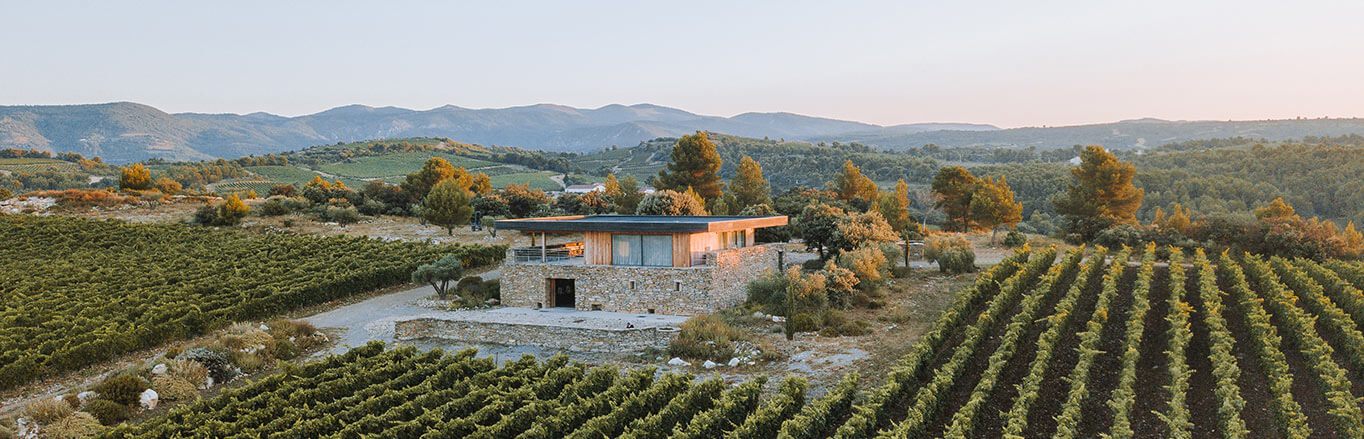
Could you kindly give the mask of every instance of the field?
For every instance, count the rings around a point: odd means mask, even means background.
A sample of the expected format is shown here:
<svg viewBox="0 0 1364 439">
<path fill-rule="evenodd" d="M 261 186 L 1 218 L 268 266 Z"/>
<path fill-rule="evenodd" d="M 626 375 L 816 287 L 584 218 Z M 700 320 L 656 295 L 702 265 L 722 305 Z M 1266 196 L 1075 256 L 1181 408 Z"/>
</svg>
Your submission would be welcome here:
<svg viewBox="0 0 1364 439">
<path fill-rule="evenodd" d="M 318 167 L 321 171 L 335 175 L 356 178 L 372 178 L 402 176 L 419 170 L 428 159 L 434 156 L 442 157 L 448 160 L 453 166 L 471 169 L 502 165 L 497 163 L 445 153 L 421 152 L 402 152 L 373 156 L 367 156 L 355 158 L 342 162 L 324 164 Z"/>
<path fill-rule="evenodd" d="M 461 254 L 471 268 L 500 260 L 503 248 L 394 242 L 352 237 L 321 237 L 278 233 L 266 234 L 172 224 L 144 224 L 21 215 L 0 216 L 0 291 L 0 390 L 22 385 L 33 380 L 81 368 L 139 349 L 194 336 L 238 320 L 265 317 L 304 306 L 407 282 L 414 267 L 448 253 Z"/>
<path fill-rule="evenodd" d="M 50 170 L 75 171 L 78 168 L 76 164 L 56 159 L 38 158 L 0 158 L 0 170 L 14 172 L 34 172 Z"/>
<path fill-rule="evenodd" d="M 854 373 L 822 395 L 806 401 L 804 380 L 790 379 L 763 393 L 761 379 L 729 387 L 715 379 L 587 367 L 557 358 L 541 363 L 528 358 L 499 367 L 468 352 L 450 354 L 371 346 L 260 380 L 117 432 L 127 436 L 187 436 L 216 431 L 288 437 L 349 436 L 380 433 L 414 437 L 433 431 L 444 437 L 843 437 L 1361 437 L 1359 398 L 1364 339 L 1357 327 L 1364 316 L 1364 268 L 1357 263 L 1221 257 L 1173 253 L 1169 263 L 1157 263 L 1154 246 L 1141 251 L 1074 251 L 1058 257 L 1054 250 L 1018 252 L 979 276 L 879 385 L 859 391 Z"/>
</svg>

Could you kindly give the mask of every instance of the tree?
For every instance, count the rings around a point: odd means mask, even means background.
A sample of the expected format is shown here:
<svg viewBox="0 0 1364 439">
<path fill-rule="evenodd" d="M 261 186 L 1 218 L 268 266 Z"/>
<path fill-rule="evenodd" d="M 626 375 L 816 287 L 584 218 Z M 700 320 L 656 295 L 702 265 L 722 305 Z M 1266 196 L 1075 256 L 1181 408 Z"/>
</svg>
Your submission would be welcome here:
<svg viewBox="0 0 1364 439">
<path fill-rule="evenodd" d="M 438 182 L 448 179 L 455 179 L 461 188 L 468 190 L 472 184 L 472 179 L 464 169 L 455 167 L 442 157 L 432 157 L 426 161 L 421 169 L 413 174 L 409 174 L 401 185 L 403 190 L 408 193 L 411 201 L 416 202 L 424 198 Z"/>
<path fill-rule="evenodd" d="M 867 246 L 877 246 L 883 243 L 894 242 L 899 238 L 892 228 L 884 219 L 879 212 L 873 210 L 868 212 L 849 214 L 838 222 L 834 239 L 830 246 L 840 252 L 852 250 Z"/>
<path fill-rule="evenodd" d="M 771 205 L 771 190 L 768 182 L 764 177 L 760 163 L 746 155 L 741 158 L 737 171 L 737 176 L 729 183 L 729 191 L 733 195 L 734 203 L 729 207 L 731 211 L 741 211 L 751 206 L 763 204 Z"/>
<path fill-rule="evenodd" d="M 635 213 L 641 200 L 643 199 L 644 195 L 639 186 L 638 180 L 633 176 L 628 176 L 619 181 L 619 194 L 611 196 L 611 200 L 618 206 L 618 212 L 624 214 L 631 214 Z M 610 188 L 608 184 L 607 193 L 610 195 Z M 608 183 L 610 179 L 608 176 Z"/>
<path fill-rule="evenodd" d="M 140 163 L 136 163 L 122 169 L 120 177 L 119 184 L 121 189 L 145 190 L 153 188 L 153 182 L 151 178 L 150 172 L 145 166 Z"/>
<path fill-rule="evenodd" d="M 971 199 L 980 183 L 979 179 L 961 166 L 942 167 L 934 178 L 931 186 L 936 199 L 935 206 L 943 211 L 948 218 L 944 228 L 948 230 L 959 231 L 968 231 L 972 227 L 970 211 Z"/>
<path fill-rule="evenodd" d="M 981 180 L 972 196 L 969 208 L 972 223 L 979 227 L 992 230 L 991 242 L 994 243 L 999 226 L 1014 226 L 1022 220 L 1022 204 L 1014 200 L 1014 195 L 1005 178 L 1002 176 L 997 179 L 987 177 Z"/>
<path fill-rule="evenodd" d="M 533 216 L 542 210 L 550 201 L 550 197 L 541 190 L 532 188 L 527 184 L 510 184 L 503 189 L 501 194 L 502 198 L 506 200 L 511 216 L 518 218 L 524 218 Z"/>
<path fill-rule="evenodd" d="M 176 181 L 166 177 L 160 177 L 155 181 L 155 185 L 158 190 L 167 195 L 174 195 L 180 193 L 183 189 L 182 185 Z"/>
<path fill-rule="evenodd" d="M 437 183 L 425 197 L 422 204 L 422 217 L 429 223 L 446 228 L 448 235 L 452 236 L 455 227 L 469 223 L 473 210 L 471 204 L 472 194 L 467 190 L 461 187 L 456 179 L 446 179 Z"/>
<path fill-rule="evenodd" d="M 821 259 L 826 259 L 826 249 L 832 247 L 836 244 L 840 221 L 847 215 L 843 209 L 823 203 L 812 203 L 804 207 L 798 217 L 795 225 L 796 233 L 805 243 L 807 248 L 816 250 Z"/>
<path fill-rule="evenodd" d="M 1285 222 L 1299 218 L 1294 208 L 1281 197 L 1277 197 L 1268 204 L 1255 210 L 1255 217 L 1265 223 Z"/>
<path fill-rule="evenodd" d="M 881 193 L 876 207 L 885 220 L 897 234 L 907 239 L 920 233 L 918 224 L 910 217 L 909 212 L 910 201 L 908 184 L 901 178 L 897 183 L 893 192 Z"/>
<path fill-rule="evenodd" d="M 671 154 L 671 160 L 656 178 L 656 188 L 662 190 L 683 191 L 689 187 L 698 193 L 705 203 L 717 198 L 722 194 L 723 184 L 718 174 L 722 164 L 721 157 L 705 132 L 698 131 L 694 134 L 681 137 L 675 145 Z"/>
<path fill-rule="evenodd" d="M 660 190 L 646 196 L 638 203 L 638 207 L 635 213 L 639 215 L 662 215 L 673 216 L 702 215 L 706 214 L 704 207 L 696 197 L 670 190 Z"/>
<path fill-rule="evenodd" d="M 463 277 L 463 265 L 456 255 L 447 255 L 434 262 L 419 266 L 411 275 L 412 282 L 429 284 L 433 287 L 441 300 L 445 300 L 449 291 L 450 282 L 455 281 Z"/>
<path fill-rule="evenodd" d="M 622 196 L 624 193 L 620 183 L 614 173 L 609 173 L 603 183 L 604 189 L 603 193 L 610 199 L 615 200 Z"/>
<path fill-rule="evenodd" d="M 476 216 L 480 218 L 497 217 L 505 217 L 510 215 L 510 208 L 506 200 L 497 194 L 478 195 L 471 203 Z"/>
<path fill-rule="evenodd" d="M 211 205 L 206 205 L 202 207 L 195 213 L 194 222 L 205 225 L 224 226 L 230 226 L 239 224 L 249 213 L 250 209 L 235 193 L 227 197 L 224 202 L 215 207 Z"/>
<path fill-rule="evenodd" d="M 781 226 L 760 228 L 755 231 L 755 241 L 761 243 L 788 242 L 791 237 L 791 226 Z M 770 205 L 764 204 L 750 206 L 739 212 L 740 215 L 747 216 L 771 216 L 778 214 Z"/>
<path fill-rule="evenodd" d="M 870 178 L 865 176 L 857 166 L 850 160 L 846 160 L 843 165 L 842 171 L 830 185 L 831 190 L 835 191 L 840 199 L 859 209 L 865 209 L 878 199 L 878 187 Z"/>
<path fill-rule="evenodd" d="M 1123 162 L 1101 146 L 1088 146 L 1080 153 L 1081 165 L 1071 170 L 1072 180 L 1064 196 L 1055 201 L 1058 212 L 1067 217 L 1067 231 L 1077 235 L 1086 241 L 1091 239 L 1100 231 L 1115 224 L 1133 224 L 1137 222 L 1135 214 L 1140 207 L 1144 196 L 1144 191 L 1135 187 L 1132 182 L 1135 175 L 1135 168 L 1132 164 Z"/>
<path fill-rule="evenodd" d="M 477 195 L 487 195 L 493 193 L 494 188 L 493 187 L 489 175 L 482 172 L 471 174 L 470 182 L 471 181 L 469 189 L 472 192 Z"/>
</svg>

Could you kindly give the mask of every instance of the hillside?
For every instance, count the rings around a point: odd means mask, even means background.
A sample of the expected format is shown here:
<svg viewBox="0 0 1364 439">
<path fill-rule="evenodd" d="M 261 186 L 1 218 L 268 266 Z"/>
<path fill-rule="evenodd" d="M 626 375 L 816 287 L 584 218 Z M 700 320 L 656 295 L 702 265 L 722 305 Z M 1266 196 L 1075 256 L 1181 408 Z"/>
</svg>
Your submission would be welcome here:
<svg viewBox="0 0 1364 439">
<path fill-rule="evenodd" d="M 1030 127 L 983 131 L 967 131 L 956 129 L 910 132 L 894 132 L 894 128 L 847 134 L 812 136 L 809 140 L 857 142 L 888 149 L 904 149 L 933 144 L 943 147 L 996 146 L 1050 148 L 1066 148 L 1076 145 L 1098 144 L 1117 149 L 1159 146 L 1165 144 L 1201 139 L 1240 137 L 1265 139 L 1273 141 L 1302 138 L 1310 136 L 1336 136 L 1364 133 L 1364 119 L 1352 118 L 1348 119 L 1305 119 L 1249 121 L 1170 121 L 1155 119 L 1141 119 L 1099 124 L 1053 127 Z"/>
<path fill-rule="evenodd" d="M 493 109 L 471 109 L 448 105 L 428 110 L 350 105 L 294 118 L 261 113 L 242 115 L 231 114 L 167 113 L 147 105 L 122 102 L 102 104 L 58 106 L 0 106 L 0 148 L 32 148 L 56 152 L 76 152 L 120 163 L 156 158 L 179 160 L 230 158 L 295 150 L 312 145 L 386 138 L 423 137 L 448 137 L 488 145 L 513 145 L 540 150 L 563 151 L 590 151 L 614 145 L 631 145 L 650 139 L 707 130 L 752 137 L 799 138 L 883 129 L 877 125 L 784 113 L 747 113 L 728 118 L 702 115 L 650 104 L 610 105 L 589 110 L 549 104 Z M 918 127 L 912 125 L 886 128 L 895 132 L 922 129 L 990 129 L 994 127 L 959 124 L 931 124 Z"/>
</svg>

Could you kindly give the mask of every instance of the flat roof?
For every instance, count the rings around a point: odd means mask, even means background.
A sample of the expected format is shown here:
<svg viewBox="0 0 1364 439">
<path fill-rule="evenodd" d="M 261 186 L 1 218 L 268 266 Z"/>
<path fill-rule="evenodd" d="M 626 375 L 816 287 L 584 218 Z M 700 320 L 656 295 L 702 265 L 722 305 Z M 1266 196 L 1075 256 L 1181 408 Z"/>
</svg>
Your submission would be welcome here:
<svg viewBox="0 0 1364 439">
<path fill-rule="evenodd" d="M 500 229 L 533 232 L 557 232 L 561 233 L 594 231 L 605 232 L 634 232 L 679 233 L 714 232 L 780 226 L 788 224 L 788 219 L 785 215 L 767 216 L 664 216 L 642 215 L 586 215 L 496 220 L 496 227 Z"/>
</svg>

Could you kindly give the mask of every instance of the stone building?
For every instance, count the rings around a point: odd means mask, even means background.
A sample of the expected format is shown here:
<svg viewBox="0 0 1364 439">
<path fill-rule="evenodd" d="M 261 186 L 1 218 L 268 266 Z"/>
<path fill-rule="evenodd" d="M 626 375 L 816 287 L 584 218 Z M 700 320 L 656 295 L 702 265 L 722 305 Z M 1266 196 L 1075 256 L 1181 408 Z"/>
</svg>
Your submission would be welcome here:
<svg viewBox="0 0 1364 439">
<path fill-rule="evenodd" d="M 787 225 L 788 217 L 599 215 L 503 220 L 497 221 L 497 229 L 518 230 L 532 237 L 532 246 L 510 248 L 502 272 L 501 296 L 503 305 L 532 308 L 555 307 L 624 312 L 687 315 L 707 313 L 739 304 L 745 300 L 745 288 L 748 282 L 777 268 L 777 251 L 773 246 L 754 244 L 755 228 Z M 582 239 L 571 243 L 547 245 L 546 235 L 567 234 Z"/>
</svg>

